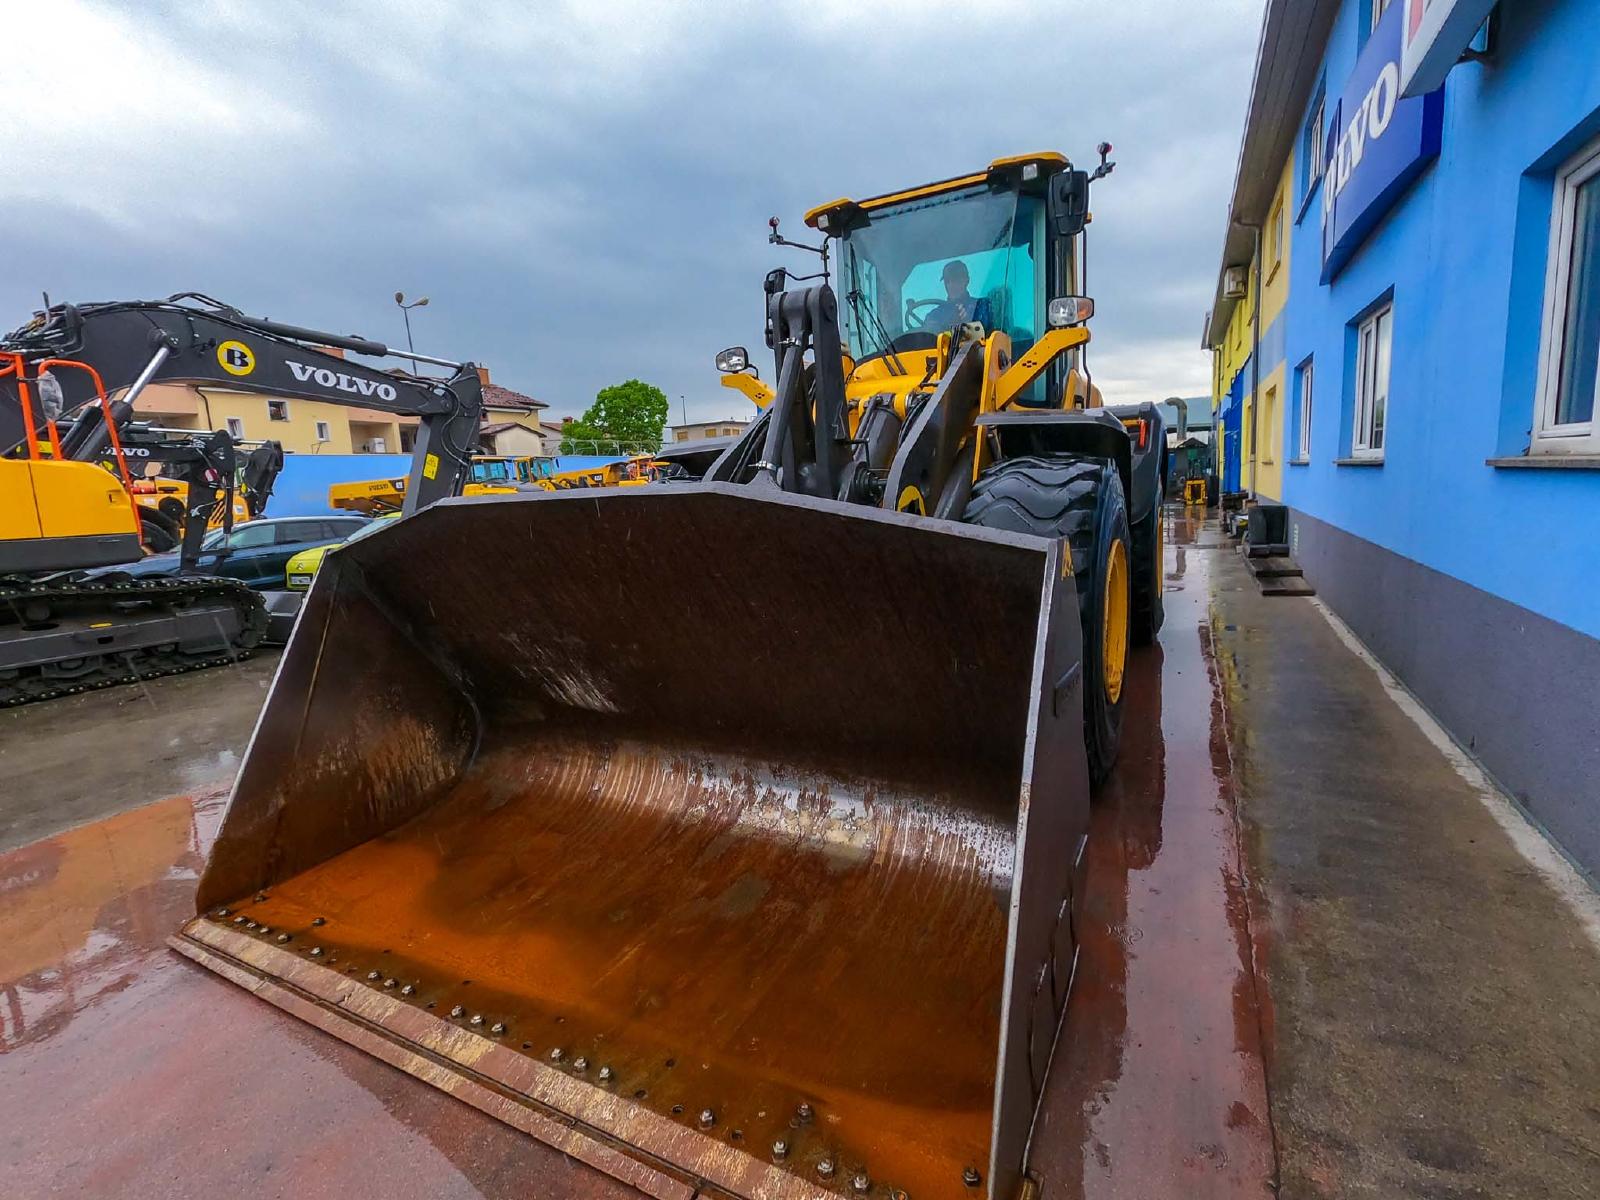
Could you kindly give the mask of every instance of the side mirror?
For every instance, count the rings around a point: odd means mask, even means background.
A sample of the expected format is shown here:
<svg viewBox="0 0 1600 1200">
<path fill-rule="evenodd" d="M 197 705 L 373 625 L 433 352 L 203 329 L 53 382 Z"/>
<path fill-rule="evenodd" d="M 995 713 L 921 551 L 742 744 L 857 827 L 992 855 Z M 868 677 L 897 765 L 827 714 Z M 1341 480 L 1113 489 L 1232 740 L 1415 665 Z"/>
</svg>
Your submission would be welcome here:
<svg viewBox="0 0 1600 1200">
<path fill-rule="evenodd" d="M 1094 312 L 1094 302 L 1092 298 L 1079 296 L 1053 297 L 1047 304 L 1047 322 L 1050 328 L 1068 328 L 1082 324 L 1091 318 Z"/>
<path fill-rule="evenodd" d="M 739 373 L 747 369 L 749 365 L 749 355 L 747 349 L 741 346 L 735 346 L 723 350 L 715 356 L 715 365 L 718 372 L 725 374 Z"/>
<path fill-rule="evenodd" d="M 1088 196 L 1090 177 L 1088 172 L 1070 168 L 1051 177 L 1047 199 L 1047 214 L 1058 236 L 1072 237 L 1083 231 L 1088 219 Z"/>
</svg>

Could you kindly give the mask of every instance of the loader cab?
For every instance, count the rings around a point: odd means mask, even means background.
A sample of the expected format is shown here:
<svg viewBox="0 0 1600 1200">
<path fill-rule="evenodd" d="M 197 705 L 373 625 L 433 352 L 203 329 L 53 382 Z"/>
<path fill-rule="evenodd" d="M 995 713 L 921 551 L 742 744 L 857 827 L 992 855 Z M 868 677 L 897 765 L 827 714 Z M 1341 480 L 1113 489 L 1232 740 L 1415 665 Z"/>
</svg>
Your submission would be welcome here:
<svg viewBox="0 0 1600 1200">
<path fill-rule="evenodd" d="M 805 223 L 836 240 L 836 288 L 852 378 L 859 382 L 910 374 L 921 380 L 933 362 L 935 377 L 949 361 L 950 349 L 978 323 L 984 336 L 999 331 L 1010 341 L 1002 351 L 1011 361 L 1028 350 L 1046 331 L 1049 298 L 1078 291 L 1077 238 L 1061 235 L 1051 213 L 1050 182 L 1070 169 L 1062 155 L 1045 154 L 995 161 L 987 171 L 865 201 L 836 201 L 808 212 Z M 1065 365 L 1042 376 L 1019 401 L 1024 404 L 1043 404 L 1064 375 Z"/>
</svg>

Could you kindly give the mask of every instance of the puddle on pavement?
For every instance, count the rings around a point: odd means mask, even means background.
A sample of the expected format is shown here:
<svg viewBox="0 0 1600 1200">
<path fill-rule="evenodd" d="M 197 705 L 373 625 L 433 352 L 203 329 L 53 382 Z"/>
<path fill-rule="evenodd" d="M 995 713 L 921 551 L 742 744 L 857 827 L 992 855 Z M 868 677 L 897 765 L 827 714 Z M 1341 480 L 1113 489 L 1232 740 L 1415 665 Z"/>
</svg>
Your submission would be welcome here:
<svg viewBox="0 0 1600 1200">
<path fill-rule="evenodd" d="M 1129 702 L 1118 769 L 1094 804 L 1089 847 L 1088 903 L 1079 969 L 1031 1160 L 1048 1193 L 1066 1197 L 1147 1196 L 1270 1196 L 1274 1170 L 1247 897 L 1234 821 L 1225 712 L 1209 653 L 1209 555 L 1191 552 L 1205 532 L 1192 514 L 1168 511 L 1166 576 L 1187 579 L 1188 590 L 1169 589 L 1160 647 L 1137 651 L 1130 664 Z"/>
<path fill-rule="evenodd" d="M 1209 568 L 1199 521 L 1169 516 L 1166 574 L 1189 585 L 1169 593 L 1161 647 L 1134 654 L 1122 765 L 1095 807 L 1090 843 L 1090 896 L 1079 973 L 1034 1145 L 1033 1167 L 1054 1197 L 1269 1195 L 1273 1166 L 1262 1060 L 1263 1005 L 1251 969 L 1250 923 L 1233 815 L 1224 710 L 1207 651 Z M 0 1055 L 59 1046 L 68 1028 L 94 1029 L 77 1052 L 92 1055 L 121 1018 L 194 970 L 167 950 L 163 941 L 191 914 L 194 885 L 222 815 L 224 790 L 162 800 L 0 856 Z M 222 1023 L 209 1037 L 192 1038 L 197 1054 L 221 1038 L 260 1070 L 306 1045 L 470 1174 L 520 1184 L 535 1144 L 208 979 L 204 996 L 189 997 L 166 1025 L 204 1015 Z M 250 1144 L 294 1174 L 295 1152 L 272 1131 L 273 1122 L 306 1108 L 327 1115 L 353 1112 L 349 1090 L 329 1087 L 319 1103 L 299 1077 L 282 1113 L 262 1095 Z M 213 990 L 240 1002 L 215 1018 Z M 112 1101 L 129 1086 L 115 1081 L 95 1088 Z M 155 1109 L 162 1128 L 189 1118 Z M 245 1102 L 240 1096 L 213 1095 L 222 1108 Z M 575 1182 L 580 1189 L 600 1186 L 592 1173 Z M 65 1144 L 54 1155 L 78 1156 Z"/>
<path fill-rule="evenodd" d="M 0 856 L 0 1055 L 60 1033 L 81 1014 L 126 992 L 150 972 L 171 964 L 164 940 L 190 912 L 195 884 L 220 820 L 227 793 L 216 791 L 172 797 L 77 828 Z"/>
</svg>

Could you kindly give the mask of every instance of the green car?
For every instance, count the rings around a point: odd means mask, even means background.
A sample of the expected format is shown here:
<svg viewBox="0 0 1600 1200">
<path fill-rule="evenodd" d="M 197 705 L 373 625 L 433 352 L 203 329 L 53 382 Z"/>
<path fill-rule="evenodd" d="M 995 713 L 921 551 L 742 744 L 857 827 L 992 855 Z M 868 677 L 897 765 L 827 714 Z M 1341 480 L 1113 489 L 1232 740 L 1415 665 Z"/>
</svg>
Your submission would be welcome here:
<svg viewBox="0 0 1600 1200">
<path fill-rule="evenodd" d="M 364 523 L 339 542 L 317 546 L 294 555 L 287 561 L 285 585 L 288 590 L 302 592 L 308 590 L 326 554 L 340 545 L 365 537 L 400 517 L 399 513 L 390 513 Z"/>
</svg>

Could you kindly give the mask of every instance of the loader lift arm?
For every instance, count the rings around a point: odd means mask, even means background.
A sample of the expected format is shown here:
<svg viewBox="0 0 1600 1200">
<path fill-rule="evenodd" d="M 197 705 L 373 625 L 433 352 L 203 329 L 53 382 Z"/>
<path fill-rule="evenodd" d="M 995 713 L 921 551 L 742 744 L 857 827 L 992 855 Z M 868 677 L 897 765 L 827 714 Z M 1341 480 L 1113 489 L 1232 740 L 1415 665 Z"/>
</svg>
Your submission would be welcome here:
<svg viewBox="0 0 1600 1200">
<path fill-rule="evenodd" d="M 164 300 L 54 305 L 0 341 L 0 351 L 27 365 L 69 359 L 93 364 L 108 393 L 128 389 L 122 399 L 130 414 L 138 393 L 153 382 L 204 384 L 286 398 L 303 398 L 422 418 L 407 489 L 406 514 L 460 491 L 469 469 L 482 406 L 482 388 L 475 365 L 395 351 L 382 343 L 358 336 L 334 334 L 251 316 L 199 294 L 185 293 Z M 14 454 L 53 419 L 40 401 L 37 376 L 30 380 L 23 369 L 0 378 L 0 455 Z M 372 357 L 403 356 L 453 369 L 448 380 L 388 372 L 326 352 L 329 347 Z M 69 415 L 96 400 L 98 394 L 92 373 L 66 370 L 56 379 L 61 395 L 60 415 Z"/>
</svg>

